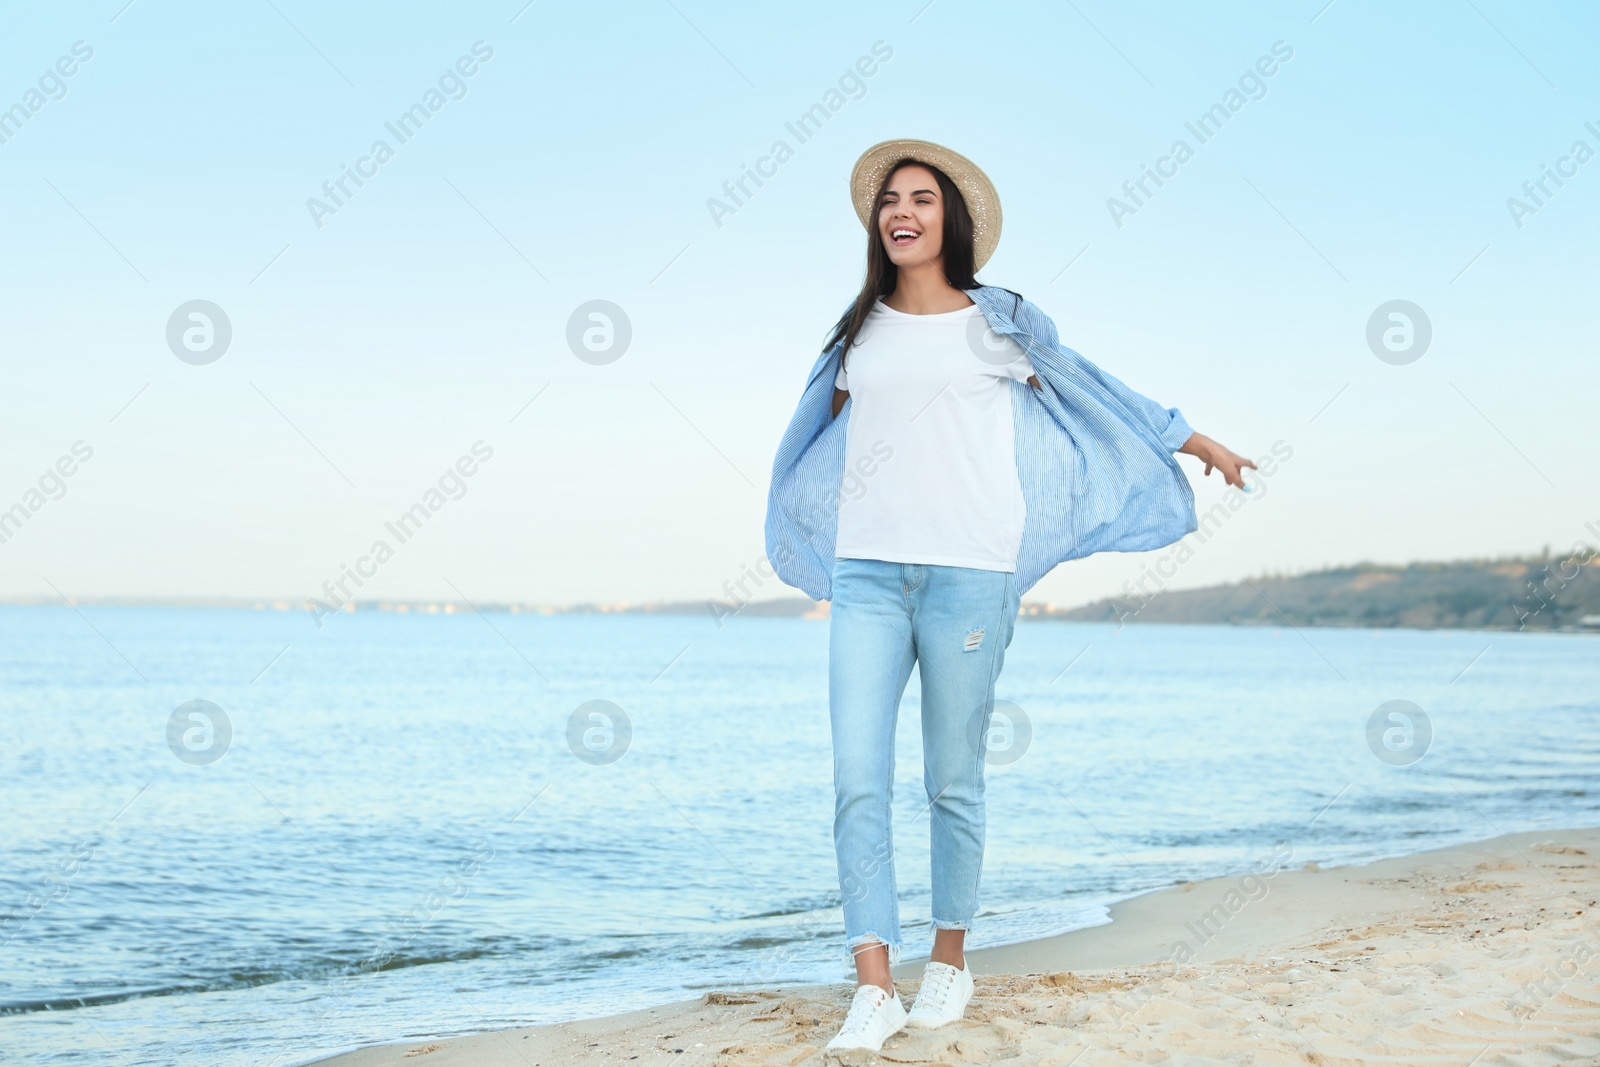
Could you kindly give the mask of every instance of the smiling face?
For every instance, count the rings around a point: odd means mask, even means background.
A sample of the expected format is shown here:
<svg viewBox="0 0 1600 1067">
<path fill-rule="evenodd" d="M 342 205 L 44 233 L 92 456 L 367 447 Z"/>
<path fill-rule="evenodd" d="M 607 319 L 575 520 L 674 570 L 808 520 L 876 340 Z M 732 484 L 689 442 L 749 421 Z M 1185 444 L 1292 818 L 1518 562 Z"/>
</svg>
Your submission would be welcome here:
<svg viewBox="0 0 1600 1067">
<path fill-rule="evenodd" d="M 940 262 L 943 250 L 944 204 L 937 179 L 927 167 L 916 164 L 906 164 L 893 173 L 879 202 L 877 222 L 878 232 L 890 260 L 897 267 L 910 267 Z"/>
</svg>

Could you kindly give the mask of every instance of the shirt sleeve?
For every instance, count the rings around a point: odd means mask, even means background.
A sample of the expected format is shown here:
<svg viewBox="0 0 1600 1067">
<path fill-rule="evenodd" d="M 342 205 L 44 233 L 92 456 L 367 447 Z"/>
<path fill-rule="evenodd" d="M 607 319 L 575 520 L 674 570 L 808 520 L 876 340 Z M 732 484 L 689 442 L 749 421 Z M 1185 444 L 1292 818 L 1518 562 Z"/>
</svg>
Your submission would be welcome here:
<svg viewBox="0 0 1600 1067">
<path fill-rule="evenodd" d="M 1177 452 L 1194 432 L 1178 407 L 1166 408 L 1156 401 L 1134 390 L 1078 353 L 1060 346 L 1054 322 L 1032 303 L 1024 300 L 1022 314 L 1027 317 L 1029 326 L 1042 343 L 1070 354 L 1099 384 L 1134 416 L 1142 421 L 1158 436 L 1169 451 Z"/>
<path fill-rule="evenodd" d="M 835 387 L 838 389 L 848 391 L 848 382 L 846 372 L 842 362 L 835 378 Z"/>
<path fill-rule="evenodd" d="M 1175 452 L 1182 448 L 1194 432 L 1178 408 L 1165 408 L 1158 402 L 1130 388 L 1113 376 L 1099 368 L 1095 369 L 1104 386 L 1126 406 L 1137 417 L 1141 418 L 1161 439 L 1168 451 Z"/>
</svg>

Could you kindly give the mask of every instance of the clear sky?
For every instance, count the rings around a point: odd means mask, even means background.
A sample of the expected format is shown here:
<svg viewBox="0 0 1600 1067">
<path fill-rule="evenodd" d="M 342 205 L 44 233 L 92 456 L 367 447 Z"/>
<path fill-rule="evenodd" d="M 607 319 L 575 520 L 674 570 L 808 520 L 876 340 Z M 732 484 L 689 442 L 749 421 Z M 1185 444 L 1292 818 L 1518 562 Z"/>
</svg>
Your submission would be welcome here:
<svg viewBox="0 0 1600 1067">
<path fill-rule="evenodd" d="M 864 238 L 846 196 L 849 167 L 867 145 L 901 135 L 944 142 L 985 167 L 1005 204 L 1004 238 L 980 280 L 1021 291 L 1055 318 L 1065 343 L 1243 455 L 1293 448 L 1257 496 L 1170 579 L 1179 588 L 1341 562 L 1455 558 L 1567 547 L 1600 518 L 1593 333 L 1600 101 L 1592 52 L 1600 19 L 1589 5 L 1456 0 L 1388 6 L 1360 0 L 1233 4 L 717 3 L 706 0 L 433 4 L 97 0 L 8 10 L 0 62 L 1 170 L 0 508 L 39 503 L 0 547 L 0 596 L 313 596 L 381 537 L 397 546 L 362 595 L 545 602 L 711 598 L 762 558 L 765 494 L 773 453 L 828 328 L 861 283 Z M 1058 567 L 1028 598 L 1071 605 L 1116 592 L 1148 558 L 1109 553 Z M 574 310 L 599 298 L 625 310 L 632 342 L 608 364 L 577 359 L 566 337 Z M 1387 363 L 1368 345 L 1368 318 L 1393 299 L 1420 306 L 1433 334 L 1420 359 Z M 168 319 L 195 299 L 221 307 L 232 333 L 221 358 L 195 364 L 173 354 Z M 386 529 L 480 441 L 491 452 L 427 523 L 402 545 Z M 793 153 L 729 213 L 707 205 L 782 140 Z M 837 107 L 804 143 L 785 127 L 817 103 Z M 1203 142 L 1186 126 L 1220 102 L 1227 120 Z M 1205 509 L 1223 485 L 1181 456 Z M 1122 188 L 1149 167 L 1170 175 L 1132 199 Z M 419 102 L 426 117 L 399 137 L 388 127 Z M 770 581 L 759 595 L 797 595 Z"/>
</svg>

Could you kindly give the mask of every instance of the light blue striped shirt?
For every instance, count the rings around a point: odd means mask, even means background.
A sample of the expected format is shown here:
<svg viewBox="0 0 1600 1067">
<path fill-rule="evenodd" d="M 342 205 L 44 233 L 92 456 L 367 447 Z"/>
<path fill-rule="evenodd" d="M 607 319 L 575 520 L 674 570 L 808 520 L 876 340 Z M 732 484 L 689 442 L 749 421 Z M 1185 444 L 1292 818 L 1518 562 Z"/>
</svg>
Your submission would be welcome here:
<svg viewBox="0 0 1600 1067">
<path fill-rule="evenodd" d="M 1035 305 L 1001 288 L 981 286 L 967 291 L 995 333 L 1014 337 L 1027 353 L 1043 390 L 1012 380 L 1016 466 L 1027 512 L 1014 576 L 1020 596 L 1058 563 L 1103 551 L 1142 551 L 1169 545 L 1198 527 L 1192 488 L 1173 455 L 1193 433 L 1178 408 L 1162 408 L 1059 342 L 1055 324 Z M 841 342 L 821 352 L 775 456 L 764 529 L 768 559 L 780 579 L 817 600 L 831 600 L 839 495 L 844 473 L 846 429 L 853 401 L 847 400 L 835 418 L 830 405 L 842 353 Z"/>
</svg>

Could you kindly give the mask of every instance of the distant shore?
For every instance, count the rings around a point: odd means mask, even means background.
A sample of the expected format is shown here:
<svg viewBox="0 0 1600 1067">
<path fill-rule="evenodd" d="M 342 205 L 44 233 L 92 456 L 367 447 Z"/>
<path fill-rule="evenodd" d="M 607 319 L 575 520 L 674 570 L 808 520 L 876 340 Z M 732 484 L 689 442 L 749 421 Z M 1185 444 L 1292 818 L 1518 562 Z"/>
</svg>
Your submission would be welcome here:
<svg viewBox="0 0 1600 1067">
<path fill-rule="evenodd" d="M 849 1063 L 1047 1065 L 1297 1063 L 1355 1067 L 1379 1060 L 1458 1063 L 1571 1062 L 1600 1053 L 1600 828 L 1518 833 L 1360 865 L 1322 869 L 1294 859 L 1288 843 L 1263 849 L 1263 861 L 1235 875 L 1156 890 L 1112 905 L 1110 924 L 968 954 L 977 988 L 965 1020 L 936 1031 L 904 1031 L 888 1040 L 881 1056 L 847 1059 Z M 852 988 L 843 978 L 837 985 L 715 990 L 697 998 L 609 1017 L 451 1038 L 406 1040 L 310 1061 L 322 1067 L 396 1067 L 418 1061 L 461 1067 L 627 1064 L 636 1067 L 808 1067 L 825 1063 L 822 1047 L 842 1022 Z M 923 963 L 908 961 L 894 972 L 904 1002 L 914 998 Z"/>
<path fill-rule="evenodd" d="M 1600 582 L 1593 556 L 1543 556 L 1397 565 L 1361 564 L 1294 575 L 1272 575 L 1198 589 L 1169 590 L 1150 568 L 1120 596 L 1071 607 L 1036 601 L 1022 603 L 1023 618 L 1059 621 L 1320 627 L 1447 629 L 1600 633 Z M 733 617 L 829 618 L 829 605 L 800 595 L 751 601 L 730 588 L 706 600 L 586 603 L 559 606 L 514 602 L 460 602 L 400 598 L 348 600 L 337 605 L 339 611 L 440 615 L 476 612 L 541 615 L 645 615 L 700 616 L 722 624 Z M 236 598 L 79 598 L 71 603 L 110 606 L 200 607 L 283 612 L 313 610 L 308 600 Z M 0 602 L 13 605 L 62 604 L 62 599 L 41 597 Z"/>
</svg>

